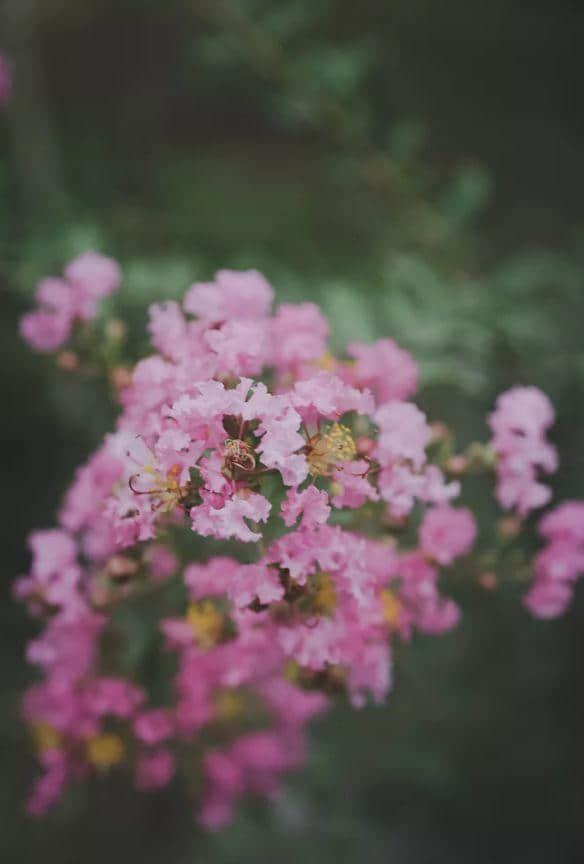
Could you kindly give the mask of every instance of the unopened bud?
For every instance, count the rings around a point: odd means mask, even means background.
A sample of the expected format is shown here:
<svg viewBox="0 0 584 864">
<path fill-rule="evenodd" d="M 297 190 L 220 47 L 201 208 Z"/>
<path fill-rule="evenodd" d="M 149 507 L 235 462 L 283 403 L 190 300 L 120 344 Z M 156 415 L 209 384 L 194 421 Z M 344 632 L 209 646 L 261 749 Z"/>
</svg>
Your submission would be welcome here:
<svg viewBox="0 0 584 864">
<path fill-rule="evenodd" d="M 116 390 L 122 390 L 129 386 L 132 382 L 132 372 L 128 367 L 118 366 L 111 371 L 111 381 Z"/>
<path fill-rule="evenodd" d="M 480 586 L 481 587 L 486 590 L 492 590 L 497 587 L 498 581 L 496 575 L 491 571 L 484 571 L 477 577 L 477 581 Z"/>
<path fill-rule="evenodd" d="M 451 457 L 445 462 L 444 467 L 449 474 L 458 476 L 464 474 L 468 466 L 468 462 L 465 456 L 460 454 Z"/>
<path fill-rule="evenodd" d="M 59 353 L 56 358 L 56 363 L 59 368 L 64 371 L 71 372 L 77 370 L 79 366 L 79 359 L 77 354 L 72 351 L 66 350 Z"/>
<path fill-rule="evenodd" d="M 368 436 L 359 436 L 355 442 L 358 455 L 369 455 L 373 449 L 375 444 L 374 440 Z"/>
<path fill-rule="evenodd" d="M 512 539 L 518 535 L 522 526 L 522 521 L 519 516 L 510 515 L 501 518 L 498 523 L 498 532 L 500 536 L 506 539 Z"/>
<path fill-rule="evenodd" d="M 106 322 L 104 331 L 107 341 L 114 341 L 118 342 L 124 339 L 127 331 L 126 325 L 120 318 L 111 318 Z"/>
<path fill-rule="evenodd" d="M 107 565 L 107 571 L 109 576 L 116 580 L 123 580 L 132 576 L 137 571 L 137 563 L 128 557 L 121 555 L 114 555 L 109 561 Z"/>
<path fill-rule="evenodd" d="M 446 424 L 440 421 L 436 421 L 432 423 L 431 422 L 430 427 L 432 435 L 432 440 L 434 443 L 444 441 L 448 439 L 451 434 L 450 430 Z"/>
<path fill-rule="evenodd" d="M 494 469 L 497 463 L 497 455 L 493 449 L 488 445 L 475 442 L 470 445 L 466 452 L 468 468 L 481 471 Z"/>
</svg>

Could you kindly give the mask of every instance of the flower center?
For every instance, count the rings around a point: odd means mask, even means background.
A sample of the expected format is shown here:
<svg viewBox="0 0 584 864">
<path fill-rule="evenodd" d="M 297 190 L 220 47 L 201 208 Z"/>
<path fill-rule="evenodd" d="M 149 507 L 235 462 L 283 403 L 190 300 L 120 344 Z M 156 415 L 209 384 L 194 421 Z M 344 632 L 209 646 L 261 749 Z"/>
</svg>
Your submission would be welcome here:
<svg viewBox="0 0 584 864">
<path fill-rule="evenodd" d="M 188 492 L 188 487 L 181 487 L 178 478 L 181 472 L 181 466 L 177 464 L 173 465 L 164 476 L 150 465 L 146 464 L 142 469 L 141 473 L 132 476 L 129 482 L 130 488 L 135 494 L 144 495 L 149 495 L 156 499 L 156 503 L 152 505 L 152 509 L 162 512 L 170 512 L 178 505 Z"/>
<path fill-rule="evenodd" d="M 232 689 L 221 689 L 215 695 L 215 707 L 216 717 L 221 720 L 229 721 L 238 718 L 244 711 L 245 707 L 245 703 L 241 694 Z"/>
<path fill-rule="evenodd" d="M 121 739 L 118 735 L 110 733 L 103 733 L 90 738 L 87 742 L 87 759 L 89 763 L 102 770 L 107 769 L 121 762 L 124 758 L 125 752 L 123 743 Z"/>
<path fill-rule="evenodd" d="M 188 622 L 194 634 L 195 640 L 200 648 L 205 649 L 209 648 L 216 644 L 221 638 L 223 631 L 223 618 L 210 601 L 206 600 L 189 605 L 186 616 Z"/>
<path fill-rule="evenodd" d="M 402 605 L 396 594 L 389 589 L 382 589 L 380 596 L 384 618 L 392 630 L 398 629 L 402 611 Z"/>
<path fill-rule="evenodd" d="M 329 476 L 334 466 L 342 462 L 351 461 L 356 455 L 356 445 L 351 430 L 342 424 L 334 423 L 326 433 L 320 434 L 309 440 L 307 458 L 310 472 L 315 476 Z"/>
<path fill-rule="evenodd" d="M 251 446 L 243 440 L 239 439 L 226 439 L 224 444 L 225 448 L 225 459 L 226 467 L 230 469 L 238 468 L 244 471 L 253 471 L 256 466 L 256 460 Z"/>
<path fill-rule="evenodd" d="M 55 750 L 59 748 L 61 741 L 61 737 L 59 733 L 54 727 L 47 723 L 41 722 L 33 727 L 33 733 L 37 749 L 40 753 L 50 750 Z"/>
<path fill-rule="evenodd" d="M 315 591 L 312 598 L 313 609 L 318 612 L 325 615 L 329 614 L 335 609 L 337 602 L 337 598 L 334 583 L 330 575 L 325 572 L 319 572 L 312 577 L 315 585 Z"/>
</svg>

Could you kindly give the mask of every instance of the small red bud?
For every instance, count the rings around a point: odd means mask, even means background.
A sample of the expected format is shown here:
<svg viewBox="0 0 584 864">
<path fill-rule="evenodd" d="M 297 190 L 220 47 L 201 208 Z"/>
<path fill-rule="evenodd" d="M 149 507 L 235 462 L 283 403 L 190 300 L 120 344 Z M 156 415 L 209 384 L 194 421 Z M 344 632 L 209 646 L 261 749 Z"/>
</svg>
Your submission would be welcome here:
<svg viewBox="0 0 584 864">
<path fill-rule="evenodd" d="M 72 351 L 66 350 L 59 353 L 56 358 L 56 364 L 62 371 L 72 372 L 78 369 L 79 365 L 79 359 L 77 354 Z"/>
<path fill-rule="evenodd" d="M 121 390 L 129 386 L 132 382 L 132 372 L 128 367 L 118 366 L 111 371 L 111 381 L 116 390 Z"/>
<path fill-rule="evenodd" d="M 485 571 L 477 577 L 477 581 L 479 585 L 483 588 L 487 590 L 492 590 L 496 588 L 498 583 L 497 577 L 493 572 L 489 571 Z"/>
<path fill-rule="evenodd" d="M 355 442 L 358 455 L 369 455 L 373 449 L 375 443 L 373 439 L 367 436 L 359 436 Z"/>
<path fill-rule="evenodd" d="M 432 435 L 432 440 L 434 443 L 443 441 L 447 440 L 451 436 L 451 432 L 449 428 L 444 422 L 440 421 L 436 421 L 432 423 L 431 422 L 430 427 Z"/>
<path fill-rule="evenodd" d="M 468 461 L 464 455 L 459 454 L 451 457 L 446 462 L 444 466 L 446 471 L 450 474 L 455 475 L 461 475 L 465 473 L 468 465 Z"/>
<path fill-rule="evenodd" d="M 518 535 L 522 526 L 522 522 L 520 518 L 516 516 L 505 516 L 500 519 L 498 525 L 498 531 L 501 537 L 508 539 L 512 539 Z"/>
</svg>

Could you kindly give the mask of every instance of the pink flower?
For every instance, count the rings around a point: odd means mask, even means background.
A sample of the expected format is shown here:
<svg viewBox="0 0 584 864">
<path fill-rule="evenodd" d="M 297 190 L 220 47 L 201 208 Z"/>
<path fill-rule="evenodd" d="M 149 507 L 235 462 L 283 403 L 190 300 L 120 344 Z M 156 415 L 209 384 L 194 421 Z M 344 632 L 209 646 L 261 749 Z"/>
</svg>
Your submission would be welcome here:
<svg viewBox="0 0 584 864">
<path fill-rule="evenodd" d="M 94 453 L 86 464 L 77 470 L 73 484 L 66 493 L 64 506 L 60 515 L 60 522 L 68 531 L 78 531 L 94 520 L 99 512 L 103 500 L 121 476 L 123 469 L 123 463 L 112 438 L 106 438 L 104 445 Z"/>
<path fill-rule="evenodd" d="M 50 750 L 44 752 L 41 756 L 44 772 L 35 782 L 33 789 L 26 806 L 28 813 L 34 816 L 43 816 L 60 797 L 67 782 L 70 771 L 65 753 L 59 750 Z"/>
<path fill-rule="evenodd" d="M 28 313 L 23 316 L 20 321 L 20 332 L 23 339 L 35 350 L 46 352 L 54 351 L 65 343 L 69 337 L 71 329 L 71 319 L 67 316 L 49 311 L 45 311 L 41 310 Z"/>
<path fill-rule="evenodd" d="M 410 353 L 402 349 L 391 339 L 382 339 L 370 345 L 357 342 L 351 343 L 346 352 L 356 361 L 350 369 L 351 380 L 360 388 L 367 388 L 372 391 L 378 405 L 395 400 L 405 400 L 416 392 L 418 384 L 418 366 Z"/>
<path fill-rule="evenodd" d="M 36 299 L 39 304 L 52 312 L 59 313 L 70 318 L 74 316 L 76 308 L 76 298 L 74 289 L 65 279 L 49 277 L 43 279 L 38 283 L 36 293 Z"/>
<path fill-rule="evenodd" d="M 283 481 L 288 485 L 297 485 L 305 479 L 308 473 L 308 468 L 305 456 L 301 453 L 297 452 L 304 446 L 305 442 L 299 431 L 301 420 L 299 415 L 290 403 L 287 397 L 279 396 L 273 396 L 260 415 L 260 424 L 256 433 L 262 436 L 257 449 L 265 466 L 276 469 L 281 473 Z"/>
<path fill-rule="evenodd" d="M 277 572 L 269 566 L 261 563 L 257 564 L 249 564 L 238 567 L 228 588 L 228 595 L 236 607 L 246 607 L 256 599 L 262 604 L 269 604 L 281 600 L 284 594 L 284 590 L 278 578 Z"/>
<path fill-rule="evenodd" d="M 369 463 L 364 460 L 341 463 L 333 472 L 333 477 L 338 490 L 332 499 L 333 507 L 338 508 L 359 508 L 368 500 L 375 501 L 379 499 L 379 493 L 367 478 L 370 468 Z"/>
<path fill-rule="evenodd" d="M 27 647 L 27 657 L 30 662 L 46 670 L 57 669 L 61 678 L 75 680 L 79 678 L 92 667 L 96 654 L 96 639 L 106 620 L 101 616 L 87 612 L 70 621 L 57 617 L 50 620 L 42 635 L 30 642 Z"/>
<path fill-rule="evenodd" d="M 125 719 L 130 718 L 144 701 L 144 693 L 140 688 L 122 678 L 102 677 L 94 680 L 86 694 L 86 702 L 91 711 L 98 716 L 108 715 Z"/>
<path fill-rule="evenodd" d="M 65 277 L 77 294 L 87 300 L 97 300 L 113 293 L 118 290 L 121 280 L 121 272 L 118 264 L 112 259 L 92 251 L 88 251 L 80 255 L 68 264 L 64 271 Z M 90 312 L 89 317 L 93 317 L 96 309 L 89 304 L 86 311 Z"/>
<path fill-rule="evenodd" d="M 306 423 L 315 423 L 319 417 L 337 421 L 345 412 L 354 411 L 361 414 L 370 414 L 373 410 L 373 399 L 369 391 L 362 391 L 348 385 L 336 376 L 326 372 L 321 372 L 313 377 L 297 382 L 291 394 L 292 404 Z"/>
<path fill-rule="evenodd" d="M 137 787 L 141 789 L 151 789 L 165 786 L 172 778 L 174 771 L 174 760 L 171 754 L 167 750 L 162 749 L 149 753 L 141 753 L 136 761 L 135 782 Z"/>
<path fill-rule="evenodd" d="M 249 732 L 239 738 L 225 751 L 213 751 L 207 755 L 202 766 L 210 787 L 201 811 L 201 820 L 210 828 L 216 830 L 230 820 L 236 798 L 247 792 L 258 795 L 274 796 L 279 789 L 280 775 L 295 764 L 298 758 L 287 745 L 286 740 L 272 732 Z"/>
<path fill-rule="evenodd" d="M 536 481 L 540 472 L 551 473 L 557 468 L 557 455 L 554 447 L 545 441 L 545 432 L 555 419 L 553 409 L 547 397 L 535 387 L 515 387 L 498 396 L 495 411 L 489 416 L 489 423 L 494 434 L 491 445 L 497 456 L 497 499 L 504 509 L 516 508 L 521 517 L 546 504 L 550 497 L 549 489 Z"/>
<path fill-rule="evenodd" d="M 584 543 L 584 501 L 567 501 L 546 514 L 539 523 L 539 533 L 549 541 L 562 541 L 576 545 Z"/>
<path fill-rule="evenodd" d="M 379 436 L 375 455 L 383 465 L 391 465 L 401 461 L 410 462 L 415 469 L 420 469 L 426 460 L 425 449 L 431 440 L 432 434 L 424 415 L 417 407 L 410 403 L 394 401 L 381 406 L 374 414 L 374 418 L 379 428 Z"/>
<path fill-rule="evenodd" d="M 231 584 L 240 565 L 233 559 L 217 555 L 206 564 L 191 564 L 185 569 L 184 578 L 185 583 L 189 590 L 190 599 L 196 601 L 208 596 L 214 596 L 227 593 Z"/>
<path fill-rule="evenodd" d="M 205 334 L 204 339 L 209 348 L 216 356 L 217 367 L 224 373 L 229 372 L 236 375 L 258 375 L 270 360 L 270 337 L 268 324 L 266 320 L 243 319 L 245 320 L 230 320 L 218 328 L 209 329 Z"/>
<path fill-rule="evenodd" d="M 165 786 L 174 774 L 174 756 L 195 749 L 205 784 L 200 818 L 212 829 L 228 822 L 242 795 L 276 796 L 285 773 L 307 757 L 306 725 L 328 706 L 325 694 L 334 684 L 355 707 L 383 699 L 392 685 L 391 640 L 418 632 L 438 635 L 454 628 L 461 612 L 454 601 L 439 591 L 440 569 L 471 549 L 477 531 L 471 512 L 448 504 L 460 492 L 460 482 L 448 482 L 429 447 L 433 434 L 424 414 L 407 399 L 416 389 L 418 372 L 414 359 L 391 340 L 350 344 L 346 363 L 327 353 L 328 323 L 315 304 L 284 305 L 271 315 L 272 289 L 260 273 L 222 270 L 211 282 L 192 285 L 182 303 L 152 304 L 148 323 L 153 352 L 124 373 L 116 428 L 76 474 L 59 515 L 60 529 L 31 535 L 32 565 L 14 589 L 44 628 L 27 647 L 27 659 L 38 668 L 38 679 L 25 695 L 22 713 L 39 738 L 41 774 L 28 805 L 33 813 L 46 811 L 70 781 L 125 758 L 133 769 L 137 788 Z M 549 400 L 534 388 L 516 388 L 501 396 L 491 417 L 492 447 L 476 450 L 496 459 L 498 501 L 524 514 L 549 496 L 539 477 L 555 469 L 556 453 L 544 436 L 554 417 Z M 36 291 L 37 308 L 20 322 L 24 337 L 42 350 L 54 350 L 97 313 L 99 300 L 117 289 L 121 276 L 116 262 L 88 252 L 66 266 L 64 277 L 41 280 Z M 552 618 L 568 608 L 576 581 L 584 571 L 584 503 L 567 502 L 539 523 L 544 545 L 533 562 L 533 582 L 524 602 L 535 615 Z M 154 707 L 134 681 L 145 673 L 142 646 L 158 647 L 158 633 L 176 668 L 168 687 L 170 707 Z M 404 522 L 416 504 L 431 505 L 420 521 Z M 115 667 L 128 677 L 105 674 Z M 268 519 L 274 505 L 282 518 Z"/>
<path fill-rule="evenodd" d="M 225 539 L 233 537 L 243 542 L 255 542 L 261 538 L 261 534 L 251 530 L 245 520 L 247 519 L 253 522 L 266 522 L 271 508 L 270 502 L 263 496 L 259 494 L 251 494 L 246 497 L 234 497 L 224 502 L 222 506 L 215 506 L 211 498 L 207 497 L 203 504 L 193 507 L 190 512 L 193 530 L 203 536 L 212 536 Z"/>
<path fill-rule="evenodd" d="M 274 678 L 264 683 L 261 687 L 262 696 L 276 716 L 279 723 L 286 727 L 302 725 L 314 716 L 324 712 L 328 706 L 328 701 L 325 695 L 316 691 L 310 692 L 300 689 L 284 679 Z"/>
<path fill-rule="evenodd" d="M 29 599 L 39 601 L 59 609 L 67 617 L 73 617 L 85 610 L 86 604 L 79 590 L 82 576 L 82 572 L 77 560 L 77 548 L 73 539 L 62 530 L 36 531 L 29 537 L 29 545 L 33 554 L 32 566 L 30 575 L 20 578 L 15 585 L 15 594 L 20 599 Z"/>
<path fill-rule="evenodd" d="M 178 570 L 179 564 L 178 560 L 174 554 L 166 547 L 160 544 L 155 544 L 149 548 L 148 558 L 153 579 L 157 582 L 163 582 Z"/>
<path fill-rule="evenodd" d="M 567 611 L 573 597 L 573 584 L 584 572 L 584 502 L 568 501 L 559 506 L 541 519 L 539 525 L 539 533 L 546 539 L 547 543 L 534 559 L 534 577 L 532 585 L 524 600 L 526 606 L 536 617 L 545 618 L 557 617 Z"/>
<path fill-rule="evenodd" d="M 166 740 L 171 737 L 174 731 L 174 722 L 171 712 L 167 709 L 160 708 L 145 711 L 137 715 L 134 720 L 133 725 L 135 735 L 141 742 L 150 746 L 158 744 Z"/>
<path fill-rule="evenodd" d="M 179 304 L 174 301 L 168 301 L 167 303 L 153 304 L 148 308 L 149 320 L 148 328 L 153 346 L 163 355 L 177 361 L 187 353 L 188 330 L 187 323 Z"/>
<path fill-rule="evenodd" d="M 269 312 L 273 297 L 273 290 L 263 276 L 256 270 L 242 271 L 219 270 L 215 275 L 215 281 L 211 283 L 194 283 L 186 294 L 184 302 L 185 311 L 212 324 L 230 320 L 240 320 L 266 317 Z"/>
<path fill-rule="evenodd" d="M 407 637 L 412 626 L 423 632 L 436 635 L 446 632 L 453 628 L 459 620 L 460 612 L 457 606 L 452 600 L 441 597 L 437 588 L 438 571 L 416 551 L 402 556 L 398 568 L 401 584 L 399 599 L 403 605 L 405 614 L 402 619 L 403 632 Z"/>
<path fill-rule="evenodd" d="M 537 555 L 534 560 L 534 570 L 537 579 L 552 582 L 574 582 L 584 570 L 584 543 L 575 543 L 564 540 L 553 540 L 546 545 Z"/>
<path fill-rule="evenodd" d="M 283 304 L 279 306 L 276 314 L 272 321 L 272 336 L 273 340 L 272 361 L 280 373 L 289 372 L 296 374 L 311 364 L 317 363 L 325 354 L 329 331 L 328 323 L 319 308 L 314 303 L 303 303 L 299 304 Z"/>
<path fill-rule="evenodd" d="M 476 535 L 476 524 L 472 513 L 466 508 L 455 509 L 446 505 L 432 508 L 426 512 L 419 529 L 420 546 L 423 553 L 429 558 L 443 565 L 449 565 L 457 558 L 467 553 L 472 546 Z"/>
<path fill-rule="evenodd" d="M 535 617 L 545 619 L 558 617 L 566 612 L 573 600 L 573 591 L 569 583 L 540 580 L 535 582 L 524 599 L 525 606 Z"/>
<path fill-rule="evenodd" d="M 496 408 L 489 418 L 489 423 L 495 435 L 496 440 L 501 441 L 504 450 L 506 442 L 523 437 L 538 439 L 554 423 L 554 410 L 547 396 L 535 387 L 514 387 L 497 397 Z"/>
<path fill-rule="evenodd" d="M 301 514 L 301 524 L 303 528 L 309 529 L 327 522 L 331 509 L 328 503 L 328 494 L 312 485 L 300 493 L 295 489 L 290 489 L 281 507 L 282 518 L 287 526 L 291 527 Z"/>
<path fill-rule="evenodd" d="M 29 545 L 33 554 L 33 574 L 40 580 L 47 579 L 61 570 L 65 570 L 72 565 L 76 564 L 77 548 L 75 542 L 71 536 L 62 531 L 55 530 L 33 532 L 29 539 Z"/>
<path fill-rule="evenodd" d="M 120 269 L 115 261 L 93 252 L 86 252 L 66 266 L 64 279 L 49 278 L 41 280 L 37 287 L 36 298 L 39 305 L 38 309 L 23 316 L 20 322 L 21 335 L 34 349 L 41 351 L 54 351 L 66 342 L 70 335 L 75 320 L 88 321 L 96 317 L 99 300 L 116 290 L 120 282 Z"/>
</svg>

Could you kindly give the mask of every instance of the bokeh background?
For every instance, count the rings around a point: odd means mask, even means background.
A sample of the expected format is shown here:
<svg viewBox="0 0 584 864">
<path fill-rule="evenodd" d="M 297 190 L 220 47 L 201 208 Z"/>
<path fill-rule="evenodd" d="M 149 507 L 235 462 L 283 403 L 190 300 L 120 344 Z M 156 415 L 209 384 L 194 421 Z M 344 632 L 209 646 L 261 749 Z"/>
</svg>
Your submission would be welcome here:
<svg viewBox="0 0 584 864">
<path fill-rule="evenodd" d="M 553 437 L 562 452 L 562 467 L 553 484 L 558 497 L 583 495 L 584 249 L 581 82 L 584 78 L 584 8 L 579 0 L 359 0 L 1 0 L 0 50 L 14 61 L 14 98 L 0 110 L 0 320 L 2 511 L 0 858 L 2 862 L 221 864 L 229 862 L 393 862 L 397 864 L 576 863 L 584 860 L 583 591 L 565 619 L 534 622 L 521 607 L 518 588 L 489 593 L 468 582 L 454 590 L 466 613 L 460 627 L 441 639 L 420 637 L 395 655 L 395 692 L 384 708 L 338 709 L 314 727 L 312 758 L 274 807 L 245 807 L 235 824 L 217 836 L 205 835 L 194 824 L 191 804 L 178 784 L 156 795 L 139 796 L 121 782 L 101 781 L 75 795 L 44 822 L 26 820 L 20 809 L 34 770 L 29 741 L 18 720 L 19 692 L 30 679 L 21 654 L 32 627 L 10 597 L 10 580 L 28 566 L 24 539 L 31 527 L 47 527 L 75 467 L 113 421 L 105 394 L 90 383 L 58 374 L 49 361 L 29 354 L 17 337 L 17 318 L 30 302 L 36 280 L 89 246 L 118 257 L 126 274 L 116 310 L 130 319 L 140 350 L 147 301 L 178 297 L 195 278 L 208 278 L 218 266 L 261 268 L 283 299 L 320 301 L 331 319 L 335 342 L 388 335 L 417 353 L 422 369 L 422 406 L 461 428 L 461 444 L 484 434 L 484 416 L 499 388 L 530 382 L 549 391 L 559 414 Z"/>
</svg>

